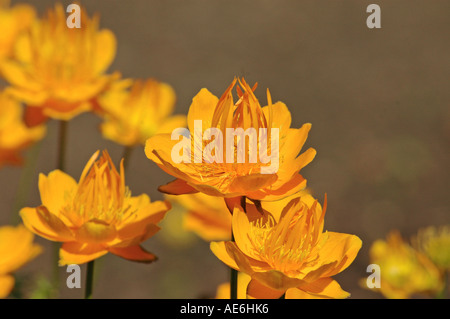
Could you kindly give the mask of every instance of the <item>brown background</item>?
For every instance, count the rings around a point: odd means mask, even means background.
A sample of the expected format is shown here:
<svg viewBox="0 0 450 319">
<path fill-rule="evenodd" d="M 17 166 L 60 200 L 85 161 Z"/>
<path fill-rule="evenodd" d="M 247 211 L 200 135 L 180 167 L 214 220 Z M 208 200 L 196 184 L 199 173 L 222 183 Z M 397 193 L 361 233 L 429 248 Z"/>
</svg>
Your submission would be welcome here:
<svg viewBox="0 0 450 319">
<path fill-rule="evenodd" d="M 328 194 L 327 230 L 357 234 L 363 240 L 363 247 L 354 263 L 345 271 L 336 277 L 344 289 L 352 293 L 352 298 L 379 298 L 376 293 L 359 288 L 358 280 L 367 275 L 368 249 L 373 240 L 383 237 L 392 229 L 399 229 L 407 238 L 423 226 L 449 223 L 449 186 L 450 93 L 449 86 L 450 64 L 450 1 L 368 1 L 358 0 L 334 1 L 191 1 L 97 0 L 81 2 L 91 13 L 100 12 L 102 27 L 111 29 L 118 38 L 117 56 L 110 70 L 120 70 L 125 77 L 140 78 L 154 77 L 171 84 L 178 94 L 176 113 L 186 113 L 193 97 L 203 86 L 219 96 L 235 76 L 245 76 L 249 83 L 259 82 L 258 96 L 262 104 L 266 102 L 265 89 L 270 88 L 273 99 L 285 102 L 292 112 L 294 128 L 306 122 L 314 124 L 306 146 L 317 148 L 318 156 L 303 172 L 316 196 L 322 200 L 324 193 Z M 228 280 L 228 269 L 209 252 L 208 244 L 193 236 L 182 235 L 183 242 L 175 240 L 169 231 L 174 223 L 165 223 L 160 233 L 143 245 L 159 256 L 161 260 L 151 265 L 132 263 L 110 255 L 102 258 L 94 298 L 188 298 L 213 297 L 218 284 Z M 67 172 L 77 179 L 89 156 L 96 150 L 107 148 L 116 161 L 121 157 L 122 147 L 104 140 L 98 132 L 99 119 L 88 113 L 70 121 Z M 134 194 L 147 193 L 155 200 L 163 198 L 155 188 L 172 179 L 145 157 L 142 147 L 133 153 L 127 182 Z M 0 224 L 9 223 L 21 168 L 5 168 L 0 171 Z M 57 123 L 49 122 L 49 131 L 40 151 L 37 171 L 47 173 L 55 168 Z M 49 274 L 51 267 L 50 248 L 46 240 L 37 238 L 48 250 L 20 272 Z M 371 30 L 366 27 L 366 6 L 371 3 L 380 4 L 382 11 L 382 29 Z M 27 205 L 39 205 L 36 172 Z M 77 298 L 82 296 L 82 289 L 70 290 L 62 286 L 61 297 Z M 11 1 L 33 3 L 41 13 L 56 1 Z M 61 281 L 65 283 L 65 273 L 61 268 Z"/>
</svg>

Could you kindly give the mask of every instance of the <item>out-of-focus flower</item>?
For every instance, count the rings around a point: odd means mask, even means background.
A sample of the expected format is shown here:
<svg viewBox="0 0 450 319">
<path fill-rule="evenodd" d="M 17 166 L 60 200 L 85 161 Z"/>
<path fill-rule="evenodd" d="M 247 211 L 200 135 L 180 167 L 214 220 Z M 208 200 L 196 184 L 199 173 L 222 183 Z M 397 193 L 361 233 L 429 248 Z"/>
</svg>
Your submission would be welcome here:
<svg viewBox="0 0 450 319">
<path fill-rule="evenodd" d="M 125 86 L 127 81 L 120 81 L 114 85 L 99 99 L 99 103 L 104 120 L 101 129 L 104 137 L 120 144 L 127 146 L 144 145 L 147 139 L 156 134 L 165 133 L 169 133 L 176 128 L 186 126 L 186 116 L 182 115 L 170 116 L 174 108 L 176 97 L 174 90 L 170 85 L 151 79 L 144 81 L 138 80 L 134 81 L 132 87 L 129 89 Z"/>
<path fill-rule="evenodd" d="M 231 215 L 222 197 L 211 196 L 201 193 L 194 193 L 196 194 L 177 195 L 179 196 L 167 195 L 166 198 L 172 203 L 180 204 L 186 211 L 183 222 L 185 230 L 196 232 L 195 233 L 206 241 L 221 240 L 229 240 L 231 237 Z"/>
<path fill-rule="evenodd" d="M 439 227 L 429 227 L 419 230 L 418 234 L 414 240 L 415 244 L 416 244 L 418 249 L 427 255 L 434 264 L 440 269 L 444 271 L 450 271 L 450 226 L 447 225 Z"/>
<path fill-rule="evenodd" d="M 16 226 L 18 227 L 8 226 L 0 227 L 0 298 L 4 298 L 8 296 L 12 290 L 15 282 L 14 278 L 11 274 L 20 268 L 25 264 L 36 257 L 42 250 L 40 246 L 33 243 L 34 235 L 22 225 Z"/>
<path fill-rule="evenodd" d="M 82 173 L 78 184 L 73 178 L 59 170 L 55 170 L 47 176 L 41 174 L 39 178 L 39 187 L 42 205 L 35 208 L 23 208 L 20 213 L 26 227 L 38 235 L 50 240 L 63 242 L 60 252 L 60 265 L 85 263 L 95 259 L 109 252 L 132 261 L 151 262 L 155 260 L 156 256 L 146 251 L 139 244 L 154 235 L 160 229 L 156 224 L 161 220 L 170 208 L 170 203 L 162 201 L 150 202 L 150 198 L 145 194 L 133 197 L 125 184 L 125 179 L 122 160 L 119 174 L 108 154 L 105 150 L 102 155 L 96 162 L 99 152 L 95 153 L 88 162 Z"/>
<path fill-rule="evenodd" d="M 33 113 L 43 118 L 47 117 L 64 120 L 69 120 L 80 113 L 91 110 L 95 104 L 95 98 L 108 87 L 112 80 L 118 78 L 119 74 L 106 75 L 105 72 L 113 60 L 116 52 L 116 42 L 114 34 L 107 29 L 99 30 L 99 17 L 89 18 L 84 9 L 81 13 L 81 28 L 68 28 L 66 22 L 66 15 L 62 4 L 57 4 L 54 9 L 50 9 L 44 19 L 38 20 L 31 26 L 30 31 L 22 34 L 17 40 L 14 47 L 14 53 L 15 59 L 6 60 L 1 63 L 0 68 L 4 77 L 11 85 L 10 92 L 16 97 L 21 100 L 30 108 L 36 108 Z"/>
<path fill-rule="evenodd" d="M 232 223 L 235 242 L 211 242 L 211 249 L 218 258 L 230 267 L 248 274 L 252 278 L 247 289 L 247 294 L 254 298 L 278 298 L 284 294 L 289 298 L 345 298 L 349 296 L 332 277 L 347 268 L 353 261 L 361 247 L 361 240 L 355 235 L 323 231 L 325 210 L 309 194 L 292 200 L 286 206 L 275 208 L 269 211 L 264 210 L 264 216 L 259 215 L 256 209 L 247 204 L 247 215 L 239 205 L 234 208 Z M 269 203 L 275 206 L 277 202 Z"/>
<path fill-rule="evenodd" d="M 44 135 L 46 131 L 45 126 L 37 126 L 29 129 L 22 121 L 22 108 L 19 102 L 14 99 L 3 91 L 4 92 L 0 92 L 0 168 L 4 165 L 12 164 L 16 165 L 21 164 L 22 159 L 19 153 L 31 144 L 41 139 Z"/>
<path fill-rule="evenodd" d="M 298 172 L 312 160 L 316 153 L 312 147 L 297 157 L 306 140 L 311 124 L 305 124 L 299 129 L 290 128 L 291 122 L 291 115 L 285 104 L 278 102 L 272 105 L 270 93 L 267 91 L 268 106 L 262 108 L 252 91 L 256 88 L 251 88 L 243 78 L 236 90 L 239 98 L 235 104 L 231 91 L 236 83 L 236 78 L 219 100 L 206 89 L 202 89 L 194 98 L 188 114 L 188 126 L 191 136 L 191 151 L 187 158 L 189 162 L 172 159 L 173 151 L 180 140 L 171 140 L 171 134 L 158 134 L 149 139 L 146 144 L 146 155 L 168 173 L 176 177 L 176 180 L 159 188 L 161 192 L 177 195 L 189 193 L 202 192 L 209 195 L 230 198 L 245 196 L 254 200 L 277 200 L 297 192 L 306 187 L 306 181 Z M 234 138 L 226 145 L 226 129 L 240 130 L 247 132 L 248 128 L 259 136 L 250 143 L 241 143 L 248 139 L 244 136 L 239 142 Z M 222 132 L 222 140 L 219 134 L 212 141 L 201 137 L 214 137 L 211 128 Z M 275 154 L 271 151 L 272 160 L 260 159 L 268 154 L 273 145 Z M 207 151 L 211 144 L 218 147 L 213 149 L 209 155 Z M 201 121 L 201 130 L 196 128 L 195 121 Z M 260 129 L 267 132 L 263 138 L 260 134 Z M 277 165 L 272 166 L 276 157 Z M 233 154 L 238 157 L 232 161 Z M 239 163 L 239 154 L 243 157 Z M 223 150 L 220 155 L 220 144 Z M 258 154 L 251 159 L 252 154 Z M 268 169 L 263 174 L 262 169 Z M 278 139 L 276 134 L 278 128 Z"/>
<path fill-rule="evenodd" d="M 24 4 L 18 4 L 12 7 L 9 6 L 9 1 L 1 0 L 0 1 L 0 61 L 6 58 L 10 58 L 13 53 L 13 48 L 16 40 L 19 34 L 28 28 L 29 28 L 35 17 L 35 10 L 31 6 Z"/>
<path fill-rule="evenodd" d="M 403 239 L 398 231 L 393 231 L 388 235 L 386 240 L 378 240 L 373 243 L 370 249 L 370 257 L 371 263 L 379 265 L 381 272 L 381 279 L 379 291 L 387 298 L 394 299 L 405 299 L 410 297 L 415 294 L 425 294 L 434 295 L 442 290 L 442 279 L 438 268 L 422 253 L 414 249 L 407 243 Z"/>
</svg>

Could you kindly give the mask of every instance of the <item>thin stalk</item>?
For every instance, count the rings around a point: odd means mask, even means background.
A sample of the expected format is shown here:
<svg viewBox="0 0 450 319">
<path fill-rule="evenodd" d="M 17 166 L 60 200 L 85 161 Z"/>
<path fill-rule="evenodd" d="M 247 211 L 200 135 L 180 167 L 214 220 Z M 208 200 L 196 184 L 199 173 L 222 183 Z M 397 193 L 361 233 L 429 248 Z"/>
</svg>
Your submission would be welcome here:
<svg viewBox="0 0 450 319">
<path fill-rule="evenodd" d="M 237 299 L 238 281 L 238 271 L 232 268 L 229 269 L 231 269 L 230 274 L 230 299 Z M 232 236 L 231 241 L 233 242 L 235 241 L 234 236 L 232 231 Z"/>
<path fill-rule="evenodd" d="M 58 143 L 57 164 L 57 169 L 64 171 L 65 169 L 66 152 L 67 144 L 67 134 L 68 122 L 64 121 L 65 120 L 60 120 L 59 123 L 59 130 Z"/>
<path fill-rule="evenodd" d="M 68 122 L 65 121 L 60 119 L 59 124 L 58 142 L 57 159 L 57 164 L 56 168 L 62 171 L 66 170 L 65 169 L 66 161 L 67 137 Z M 59 289 L 59 269 L 58 265 L 59 257 L 59 243 L 54 242 L 53 247 L 53 266 L 52 283 L 56 293 Z"/>
<path fill-rule="evenodd" d="M 87 271 L 85 287 L 85 299 L 92 299 L 94 272 L 94 260 L 91 261 L 87 263 Z"/>
<path fill-rule="evenodd" d="M 41 146 L 41 140 L 32 146 L 28 151 L 25 160 L 25 164 L 22 170 L 15 199 L 14 201 L 11 219 L 11 224 L 17 224 L 20 220 L 19 216 L 19 212 L 25 205 L 28 198 L 32 181 L 36 167 L 39 153 Z"/>
<path fill-rule="evenodd" d="M 124 162 L 124 169 L 126 172 L 128 165 L 129 161 L 134 149 L 134 147 L 130 146 L 125 146 L 124 148 L 122 157 Z"/>
<path fill-rule="evenodd" d="M 230 278 L 230 299 L 238 299 L 238 271 L 232 268 L 231 267 Z M 240 204 L 246 214 L 246 196 L 242 196 L 241 199 Z M 235 242 L 234 234 L 232 229 L 232 237 L 230 241 Z"/>
</svg>

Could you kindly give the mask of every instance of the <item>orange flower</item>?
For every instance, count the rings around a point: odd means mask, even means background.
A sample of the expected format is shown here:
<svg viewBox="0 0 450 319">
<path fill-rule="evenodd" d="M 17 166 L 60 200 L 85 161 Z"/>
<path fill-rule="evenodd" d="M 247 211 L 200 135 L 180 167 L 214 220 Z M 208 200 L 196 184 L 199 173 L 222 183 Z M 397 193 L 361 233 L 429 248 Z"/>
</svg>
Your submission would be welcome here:
<svg viewBox="0 0 450 319">
<path fill-rule="evenodd" d="M 10 58 L 13 54 L 13 48 L 18 35 L 29 28 L 35 17 L 35 10 L 31 6 L 23 4 L 18 4 L 12 7 L 9 7 L 9 1 L 0 0 L 0 61 L 6 58 Z"/>
<path fill-rule="evenodd" d="M 239 205 L 235 207 L 232 219 L 233 233 L 235 237 L 235 242 L 214 242 L 210 245 L 213 252 L 219 259 L 230 267 L 247 274 L 252 278 L 247 289 L 247 294 L 254 298 L 278 298 L 286 292 L 286 298 L 345 298 L 349 296 L 332 277 L 345 269 L 352 263 L 361 247 L 361 241 L 357 236 L 333 232 L 323 232 L 325 210 L 309 195 L 291 200 L 287 206 L 280 206 L 276 209 L 277 202 L 271 202 L 272 208 L 261 216 L 257 210 L 248 204 L 247 215 Z"/>
<path fill-rule="evenodd" d="M 16 226 L 18 227 L 8 226 L 0 227 L 0 298 L 4 298 L 8 296 L 14 287 L 14 277 L 9 275 L 18 269 L 41 253 L 41 248 L 38 244 L 33 244 L 34 235 L 26 229 L 23 225 Z"/>
<path fill-rule="evenodd" d="M 102 134 L 106 138 L 126 146 L 144 145 L 147 139 L 156 134 L 161 133 L 168 133 L 177 128 L 186 126 L 186 116 L 182 115 L 170 116 L 174 108 L 176 97 L 173 88 L 167 84 L 150 79 L 145 81 L 138 80 L 133 81 L 131 89 L 128 90 L 129 81 L 119 81 L 99 99 L 102 115 L 105 120 L 101 127 Z"/>
<path fill-rule="evenodd" d="M 133 198 L 125 184 L 125 180 L 122 161 L 119 174 L 108 154 L 105 150 L 99 160 L 95 161 L 98 156 L 98 151 L 93 155 L 85 167 L 78 183 L 68 175 L 58 170 L 51 172 L 48 176 L 40 175 L 39 184 L 42 206 L 35 208 L 23 208 L 20 213 L 25 225 L 36 234 L 50 240 L 64 242 L 60 251 L 60 265 L 85 263 L 95 259 L 109 252 L 129 260 L 145 262 L 153 262 L 156 256 L 144 250 L 139 244 L 155 234 L 160 229 L 156 224 L 161 220 L 170 208 L 169 203 L 161 201 L 151 202 L 148 196 L 144 194 Z"/>
<path fill-rule="evenodd" d="M 28 128 L 22 121 L 22 107 L 16 100 L 4 92 L 0 92 L 0 169 L 3 165 L 10 164 L 21 164 L 22 159 L 19 153 L 31 144 L 43 138 L 46 131 L 45 126 L 40 126 L 32 128 Z"/>
<path fill-rule="evenodd" d="M 110 30 L 98 30 L 98 16 L 90 19 L 85 11 L 81 11 L 81 28 L 68 28 L 66 22 L 66 14 L 61 4 L 57 4 L 53 10 L 49 10 L 45 19 L 36 21 L 31 27 L 30 32 L 25 33 L 18 39 L 14 48 L 15 60 L 7 60 L 0 64 L 0 68 L 5 78 L 12 86 L 9 90 L 16 97 L 26 103 L 29 107 L 38 109 L 34 113 L 41 114 L 41 116 L 64 120 L 69 120 L 80 113 L 91 110 L 94 106 L 94 100 L 118 75 L 105 75 L 104 73 L 114 59 L 116 48 L 115 36 Z"/>
<path fill-rule="evenodd" d="M 278 102 L 272 105 L 270 93 L 267 91 L 268 105 L 262 109 L 252 90 L 243 78 L 236 89 L 239 99 L 235 104 L 231 91 L 236 82 L 236 78 L 219 100 L 207 90 L 203 88 L 193 100 L 188 115 L 188 125 L 191 136 L 191 154 L 184 154 L 185 148 L 183 146 L 183 161 L 173 160 L 174 151 L 180 142 L 171 138 L 171 134 L 160 134 L 148 139 L 146 146 L 146 155 L 168 173 L 176 177 L 175 181 L 160 187 L 161 192 L 177 195 L 198 192 L 228 198 L 243 196 L 256 200 L 277 200 L 297 192 L 306 187 L 306 181 L 298 172 L 312 160 L 316 153 L 312 148 L 297 156 L 306 140 L 311 124 L 305 124 L 299 129 L 290 128 L 291 116 L 285 104 Z M 257 138 L 248 143 L 245 134 L 236 142 L 235 138 L 227 144 L 225 136 L 227 131 L 256 132 Z M 222 140 L 218 134 L 213 141 L 205 137 L 212 133 L 212 129 L 219 129 L 222 134 Z M 272 167 L 273 161 L 261 160 L 270 152 L 277 165 Z M 211 144 L 222 145 L 222 156 L 215 147 L 211 152 Z M 196 122 L 201 120 L 201 129 L 197 128 Z M 258 133 L 266 130 L 265 138 Z M 245 150 L 241 145 L 244 140 Z M 224 145 L 228 152 L 223 151 Z"/>
</svg>

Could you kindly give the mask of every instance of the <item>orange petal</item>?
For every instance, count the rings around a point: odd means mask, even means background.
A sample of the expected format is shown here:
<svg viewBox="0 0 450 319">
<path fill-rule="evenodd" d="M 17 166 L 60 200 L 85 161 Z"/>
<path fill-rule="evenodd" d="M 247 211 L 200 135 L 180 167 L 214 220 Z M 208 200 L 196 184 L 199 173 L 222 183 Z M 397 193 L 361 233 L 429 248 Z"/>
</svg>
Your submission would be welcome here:
<svg viewBox="0 0 450 319">
<path fill-rule="evenodd" d="M 217 104 L 219 99 L 210 92 L 204 87 L 193 99 L 188 114 L 188 127 L 191 132 L 194 132 L 194 120 L 202 120 L 202 126 L 203 130 L 204 130 L 210 127 L 213 115 Z"/>
<path fill-rule="evenodd" d="M 43 114 L 42 109 L 43 108 L 37 107 L 27 106 L 24 113 L 24 120 L 25 124 L 29 127 L 33 127 L 38 126 L 42 124 L 48 120 L 48 117 Z"/>
<path fill-rule="evenodd" d="M 282 290 L 283 292 L 290 288 L 296 287 L 303 283 L 303 281 L 299 279 L 286 276 L 285 274 L 274 269 L 262 272 L 256 272 L 251 275 L 253 279 L 257 280 L 266 286 L 276 290 Z"/>
<path fill-rule="evenodd" d="M 6 298 L 10 294 L 13 289 L 15 281 L 13 276 L 7 275 L 0 275 L 0 299 Z"/>
<path fill-rule="evenodd" d="M 197 193 L 198 191 L 187 183 L 186 181 L 180 179 L 176 179 L 176 180 L 170 182 L 166 184 L 159 187 L 158 190 L 163 193 L 173 195 L 177 195 L 188 194 Z"/>
<path fill-rule="evenodd" d="M 227 245 L 227 242 L 222 241 L 220 242 L 211 242 L 210 244 L 210 248 L 214 255 L 220 260 L 228 266 L 239 271 L 239 267 L 234 258 L 234 256 L 230 251 L 229 245 Z"/>
<path fill-rule="evenodd" d="M 110 65 L 114 59 L 116 52 L 117 42 L 114 33 L 109 30 L 103 29 L 96 34 L 97 38 L 95 42 L 96 46 L 95 54 L 96 52 L 94 70 L 97 74 L 103 73 Z"/>
<path fill-rule="evenodd" d="M 240 193 L 243 195 L 248 193 L 254 191 L 265 188 L 274 183 L 277 179 L 277 174 L 250 174 L 252 175 L 239 176 L 235 177 L 230 186 L 230 191 L 234 193 Z"/>
<path fill-rule="evenodd" d="M 253 298 L 260 299 L 277 299 L 281 297 L 284 293 L 286 291 L 282 290 L 278 290 L 268 287 L 261 283 L 257 280 L 253 279 L 251 279 L 247 287 L 247 295 L 248 295 Z"/>
<path fill-rule="evenodd" d="M 98 243 L 96 244 L 105 243 L 111 241 L 115 237 L 117 233 L 115 227 L 100 220 L 90 220 L 77 229 L 75 233 L 76 235 L 76 240 L 80 242 L 93 243 Z"/>
<path fill-rule="evenodd" d="M 238 197 L 225 197 L 224 199 L 227 207 L 231 214 L 233 213 L 234 209 L 236 206 L 240 206 L 241 200 L 241 196 L 236 196 Z"/>
<path fill-rule="evenodd" d="M 42 206 L 35 208 L 24 208 L 20 211 L 20 215 L 22 219 L 25 226 L 30 230 L 36 234 L 49 240 L 56 241 L 61 241 L 61 242 L 73 240 L 73 235 L 69 228 L 57 217 L 49 212 L 46 207 Z"/>
<path fill-rule="evenodd" d="M 82 264 L 96 259 L 108 253 L 108 250 L 101 245 L 97 244 L 91 244 L 75 242 L 67 242 L 62 245 L 60 252 L 60 256 L 59 265 L 62 266 L 72 264 Z"/>
<path fill-rule="evenodd" d="M 77 188 L 77 183 L 72 177 L 65 173 L 59 170 L 53 170 L 47 177 L 43 174 L 39 174 L 39 188 L 42 204 L 43 206 L 47 207 L 48 210 L 54 214 L 58 214 L 67 201 L 70 201 L 72 197 L 75 193 Z"/>
<path fill-rule="evenodd" d="M 280 132 L 280 136 L 282 136 L 282 133 L 290 128 L 291 122 L 291 114 L 289 110 L 285 104 L 281 102 L 277 102 L 272 105 L 272 127 L 277 128 L 279 128 Z M 266 106 L 262 108 L 262 110 L 266 119 L 269 119 L 269 115 L 270 111 L 268 106 Z"/>
<path fill-rule="evenodd" d="M 348 234 L 332 232 L 327 232 L 328 236 L 328 239 L 325 243 L 320 252 L 320 259 L 326 263 L 337 261 L 336 265 L 331 269 L 329 269 L 320 276 L 322 277 L 330 277 L 342 271 L 348 267 L 353 261 L 357 255 L 362 245 L 362 242 L 357 236 Z"/>
<path fill-rule="evenodd" d="M 173 130 L 178 128 L 182 128 L 186 126 L 187 125 L 186 116 L 182 115 L 175 115 L 166 119 L 165 119 L 161 126 L 160 126 L 155 134 L 163 134 L 172 133 Z"/>
<path fill-rule="evenodd" d="M 240 251 L 235 242 L 210 242 L 210 248 L 216 257 L 226 264 L 230 267 L 248 274 L 251 275 L 257 271 L 265 271 L 270 268 L 266 263 L 256 260 L 247 256 L 241 251 Z"/>
<path fill-rule="evenodd" d="M 154 254 L 148 252 L 143 248 L 139 245 L 134 245 L 136 246 L 124 247 L 111 247 L 110 246 L 109 251 L 114 254 L 125 259 L 133 261 L 146 263 L 150 263 L 158 259 L 157 258 Z"/>
<path fill-rule="evenodd" d="M 309 294 L 311 294 L 317 298 L 324 298 L 343 299 L 347 298 L 351 295 L 342 289 L 338 282 L 329 277 L 327 278 L 321 278 L 313 282 L 302 285 L 298 287 L 298 290 L 301 290 Z M 295 296 L 296 291 L 294 291 L 289 294 L 291 296 Z M 286 296 L 288 298 L 288 292 Z"/>
<path fill-rule="evenodd" d="M 273 186 L 273 188 L 253 192 L 249 192 L 247 195 L 249 198 L 262 200 L 267 201 L 273 201 L 280 200 L 292 195 L 305 189 L 306 187 L 306 179 L 304 179 L 302 175 L 296 174 L 292 179 L 279 186 L 279 188 L 275 188 L 278 182 L 278 180 Z"/>
</svg>

